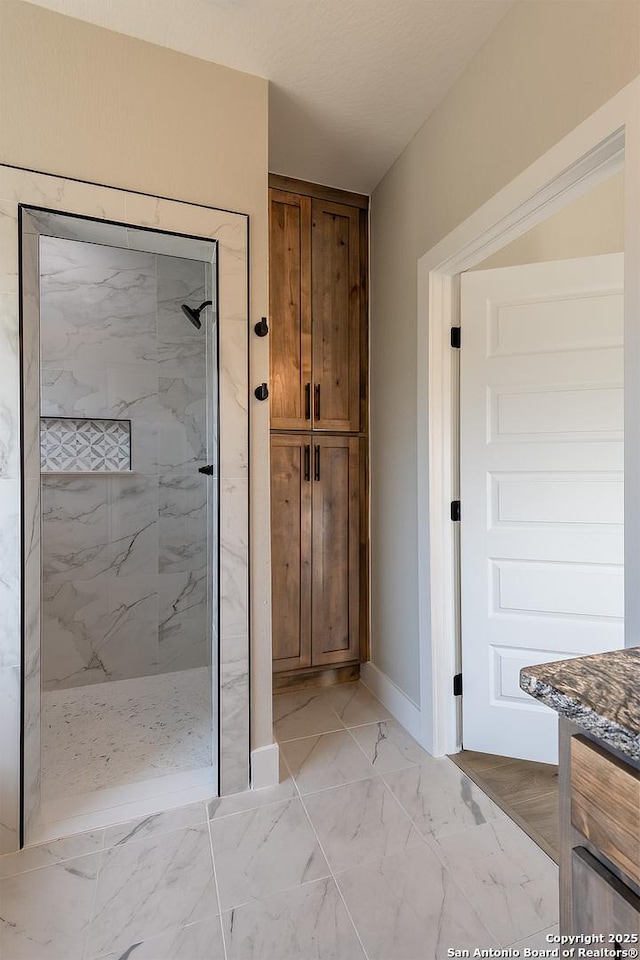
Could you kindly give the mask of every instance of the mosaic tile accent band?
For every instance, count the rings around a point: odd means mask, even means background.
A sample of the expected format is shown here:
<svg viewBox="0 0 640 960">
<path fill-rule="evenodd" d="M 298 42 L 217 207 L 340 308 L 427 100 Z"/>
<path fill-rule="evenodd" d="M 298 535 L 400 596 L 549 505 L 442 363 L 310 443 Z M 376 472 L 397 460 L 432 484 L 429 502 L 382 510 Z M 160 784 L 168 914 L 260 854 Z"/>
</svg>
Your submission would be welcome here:
<svg viewBox="0 0 640 960">
<path fill-rule="evenodd" d="M 129 420 L 110 420 L 78 418 L 46 418 L 41 418 L 41 468 L 43 472 L 110 472 L 131 470 L 131 424 Z"/>
</svg>

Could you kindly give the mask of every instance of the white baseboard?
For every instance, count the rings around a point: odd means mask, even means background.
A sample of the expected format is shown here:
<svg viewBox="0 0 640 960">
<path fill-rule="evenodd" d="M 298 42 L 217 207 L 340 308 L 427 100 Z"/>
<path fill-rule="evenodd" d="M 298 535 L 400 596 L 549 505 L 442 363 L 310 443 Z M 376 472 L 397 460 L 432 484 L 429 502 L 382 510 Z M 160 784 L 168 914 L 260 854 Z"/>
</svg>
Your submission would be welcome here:
<svg viewBox="0 0 640 960">
<path fill-rule="evenodd" d="M 279 746 L 277 742 L 272 744 L 255 749 L 251 751 L 251 785 L 252 789 L 261 789 L 267 787 L 274 786 L 279 783 Z"/>
<path fill-rule="evenodd" d="M 371 662 L 361 664 L 360 679 L 363 684 L 391 713 L 395 718 L 418 742 L 421 736 L 421 713 L 418 707 L 383 673 Z"/>
</svg>

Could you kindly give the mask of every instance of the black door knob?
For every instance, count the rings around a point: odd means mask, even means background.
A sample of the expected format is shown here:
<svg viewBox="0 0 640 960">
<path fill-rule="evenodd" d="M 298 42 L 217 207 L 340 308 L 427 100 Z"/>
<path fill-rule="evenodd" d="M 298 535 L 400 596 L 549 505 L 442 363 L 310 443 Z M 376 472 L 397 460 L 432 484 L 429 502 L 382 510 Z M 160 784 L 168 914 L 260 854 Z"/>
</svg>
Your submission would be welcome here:
<svg viewBox="0 0 640 960">
<path fill-rule="evenodd" d="M 269 395 L 267 384 L 263 382 L 255 389 L 254 394 L 258 400 L 263 401 L 267 399 Z"/>
<path fill-rule="evenodd" d="M 199 473 L 211 476 L 214 472 L 214 465 L 210 464 L 198 468 Z"/>
</svg>

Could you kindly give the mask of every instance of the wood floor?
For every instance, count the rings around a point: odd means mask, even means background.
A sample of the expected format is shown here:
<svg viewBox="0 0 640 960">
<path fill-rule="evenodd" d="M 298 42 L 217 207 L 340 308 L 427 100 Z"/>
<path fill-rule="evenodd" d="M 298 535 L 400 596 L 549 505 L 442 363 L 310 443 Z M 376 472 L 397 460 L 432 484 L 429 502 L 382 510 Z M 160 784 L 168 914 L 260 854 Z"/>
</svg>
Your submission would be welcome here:
<svg viewBox="0 0 640 960">
<path fill-rule="evenodd" d="M 558 771 L 557 766 L 463 750 L 459 753 L 451 756 L 452 760 L 513 820 L 557 863 L 558 859 Z"/>
</svg>

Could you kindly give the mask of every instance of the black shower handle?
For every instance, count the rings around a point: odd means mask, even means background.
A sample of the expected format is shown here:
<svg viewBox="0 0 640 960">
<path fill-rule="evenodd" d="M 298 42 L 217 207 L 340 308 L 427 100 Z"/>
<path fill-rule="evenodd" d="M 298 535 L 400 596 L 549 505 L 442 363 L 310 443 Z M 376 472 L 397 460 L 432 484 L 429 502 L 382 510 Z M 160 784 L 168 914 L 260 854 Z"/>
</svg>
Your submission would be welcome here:
<svg viewBox="0 0 640 960">
<path fill-rule="evenodd" d="M 198 468 L 198 472 L 205 475 L 212 476 L 214 472 L 214 465 L 210 464 Z"/>
</svg>

